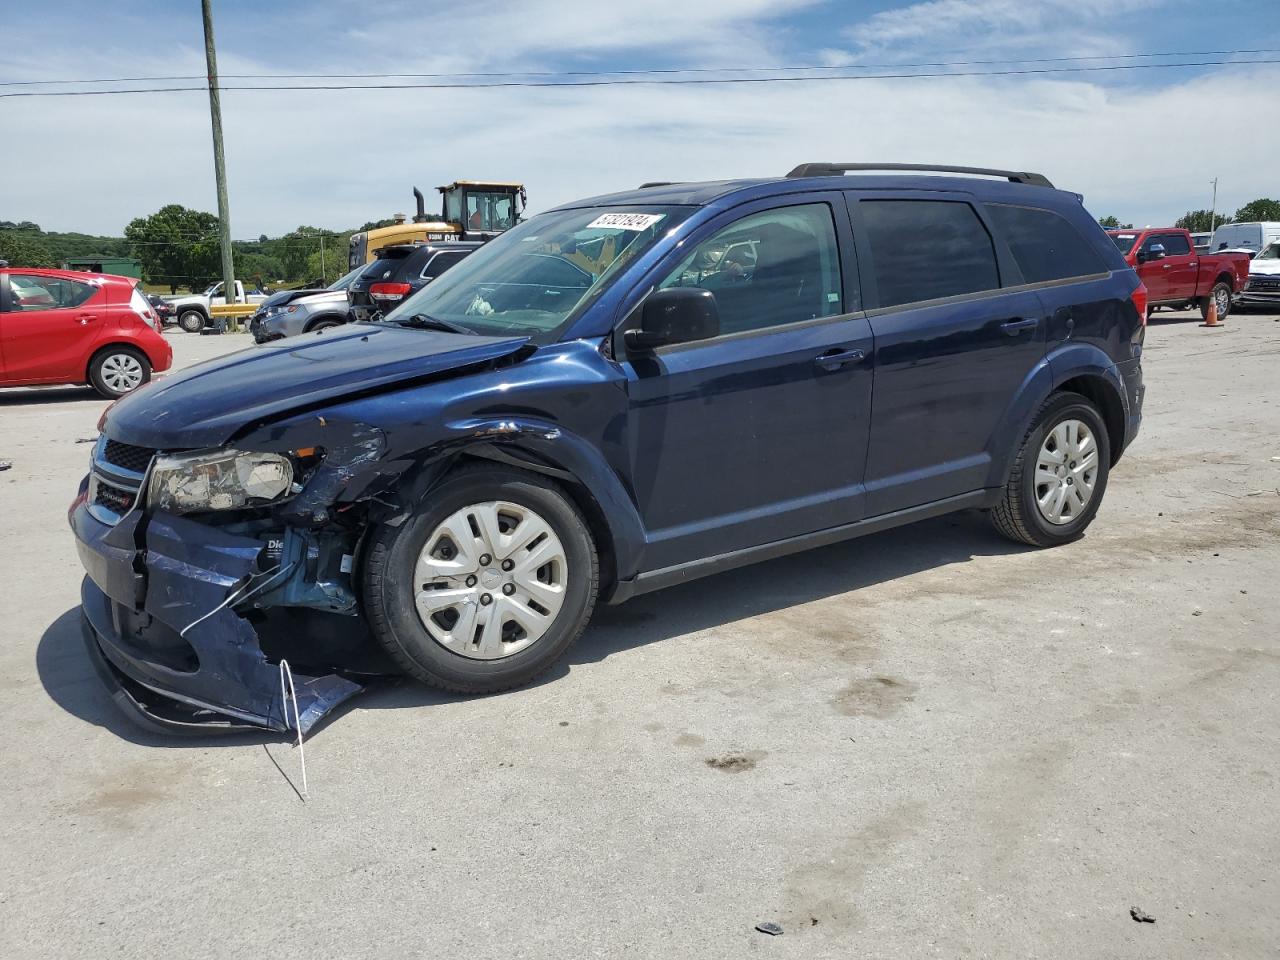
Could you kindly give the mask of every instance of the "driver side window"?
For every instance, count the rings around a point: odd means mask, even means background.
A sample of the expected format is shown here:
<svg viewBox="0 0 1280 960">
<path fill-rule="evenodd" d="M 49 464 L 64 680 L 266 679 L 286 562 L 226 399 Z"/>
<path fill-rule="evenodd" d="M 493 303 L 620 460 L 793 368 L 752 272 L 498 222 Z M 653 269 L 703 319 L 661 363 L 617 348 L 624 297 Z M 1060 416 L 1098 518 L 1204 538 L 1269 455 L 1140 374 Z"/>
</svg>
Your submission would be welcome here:
<svg viewBox="0 0 1280 960">
<path fill-rule="evenodd" d="M 824 202 L 775 209 L 749 215 L 720 230 L 697 246 L 662 282 L 659 288 L 692 287 L 711 290 L 716 296 L 722 334 L 739 333 L 841 314 L 844 307 L 837 242 L 830 209 Z"/>
</svg>

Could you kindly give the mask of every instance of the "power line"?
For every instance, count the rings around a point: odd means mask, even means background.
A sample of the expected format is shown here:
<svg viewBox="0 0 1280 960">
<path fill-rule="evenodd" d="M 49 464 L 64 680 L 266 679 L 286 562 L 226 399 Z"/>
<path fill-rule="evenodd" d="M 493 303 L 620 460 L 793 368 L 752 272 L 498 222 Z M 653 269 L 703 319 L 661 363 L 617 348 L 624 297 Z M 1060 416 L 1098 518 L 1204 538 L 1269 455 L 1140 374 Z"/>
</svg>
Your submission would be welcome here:
<svg viewBox="0 0 1280 960">
<path fill-rule="evenodd" d="M 918 69 L 957 66 L 993 66 L 1009 64 L 1037 64 L 1081 62 L 1099 60 L 1150 59 L 1166 57 L 1197 57 L 1251 55 L 1280 53 L 1280 48 L 1163 52 L 1041 58 L 931 61 L 914 63 L 857 63 L 830 65 L 799 65 L 763 67 L 690 67 L 630 69 L 591 71 L 462 72 L 452 73 L 331 73 L 289 74 L 260 73 L 222 74 L 223 78 L 277 80 L 322 79 L 482 79 L 528 77 L 554 78 L 559 77 L 659 76 L 682 74 L 732 73 L 775 73 L 878 69 Z M 205 80 L 202 75 L 173 75 L 165 76 L 48 80 L 0 81 L 0 87 L 110 83 L 165 82 Z"/>
<path fill-rule="evenodd" d="M 299 91 L 437 89 L 552 88 L 556 87 L 575 88 L 643 85 L 662 86 L 727 85 L 782 83 L 816 83 L 842 81 L 991 77 L 1108 72 L 1188 68 L 1222 65 L 1280 64 L 1280 59 L 1254 59 L 1242 61 L 1212 60 L 1189 62 L 1103 65 L 1098 66 L 995 70 L 953 71 L 938 73 L 893 73 L 803 77 L 793 76 L 665 79 L 637 78 L 602 80 L 534 81 L 485 81 L 472 83 L 332 84 L 222 85 L 220 90 L 257 92 L 280 91 Z M 105 90 L 18 92 L 0 93 L 0 98 L 104 96 L 183 92 L 207 92 L 206 86 L 187 86 Z"/>
</svg>

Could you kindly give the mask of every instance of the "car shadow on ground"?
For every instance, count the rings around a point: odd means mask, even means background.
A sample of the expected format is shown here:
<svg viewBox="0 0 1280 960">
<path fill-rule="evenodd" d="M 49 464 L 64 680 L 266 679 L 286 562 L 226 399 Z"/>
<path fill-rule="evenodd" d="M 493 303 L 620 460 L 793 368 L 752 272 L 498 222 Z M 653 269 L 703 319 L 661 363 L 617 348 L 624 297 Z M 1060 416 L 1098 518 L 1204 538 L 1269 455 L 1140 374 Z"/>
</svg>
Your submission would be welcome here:
<svg viewBox="0 0 1280 960">
<path fill-rule="evenodd" d="M 90 386 L 64 386 L 62 387 L 42 387 L 38 388 L 18 387 L 0 390 L 0 407 L 9 406 L 24 406 L 81 401 L 98 401 L 105 405 L 111 402 L 99 394 Z"/>
<path fill-rule="evenodd" d="M 583 636 L 560 663 L 534 682 L 536 686 L 559 681 L 577 665 L 599 662 L 619 653 L 676 636 L 698 632 L 853 591 L 912 574 L 986 556 L 1005 555 L 1030 550 L 998 537 L 980 511 L 966 511 L 736 570 L 645 595 L 618 606 L 599 606 Z M 135 744 L 169 747 L 197 747 L 277 743 L 287 737 L 266 731 L 207 737 L 168 737 L 141 729 L 117 708 L 90 663 L 80 634 L 78 608 L 66 611 L 45 630 L 36 652 L 38 677 L 51 699 L 69 713 Z M 352 709 L 393 709 L 418 708 L 467 699 L 396 678 L 375 679 L 364 693 L 325 718 L 309 734 L 313 738 Z"/>
</svg>

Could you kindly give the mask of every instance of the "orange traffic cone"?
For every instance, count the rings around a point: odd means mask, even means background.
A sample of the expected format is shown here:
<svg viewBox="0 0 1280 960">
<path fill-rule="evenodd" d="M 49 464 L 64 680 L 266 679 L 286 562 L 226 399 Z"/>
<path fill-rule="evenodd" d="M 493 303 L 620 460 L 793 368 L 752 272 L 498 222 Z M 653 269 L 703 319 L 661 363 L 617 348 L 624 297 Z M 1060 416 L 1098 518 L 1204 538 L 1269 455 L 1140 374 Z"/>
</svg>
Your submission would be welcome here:
<svg viewBox="0 0 1280 960">
<path fill-rule="evenodd" d="M 1218 315 L 1218 309 L 1216 303 L 1216 298 L 1211 296 L 1207 314 L 1204 324 L 1201 326 L 1210 327 L 1216 327 L 1220 326 Z"/>
</svg>

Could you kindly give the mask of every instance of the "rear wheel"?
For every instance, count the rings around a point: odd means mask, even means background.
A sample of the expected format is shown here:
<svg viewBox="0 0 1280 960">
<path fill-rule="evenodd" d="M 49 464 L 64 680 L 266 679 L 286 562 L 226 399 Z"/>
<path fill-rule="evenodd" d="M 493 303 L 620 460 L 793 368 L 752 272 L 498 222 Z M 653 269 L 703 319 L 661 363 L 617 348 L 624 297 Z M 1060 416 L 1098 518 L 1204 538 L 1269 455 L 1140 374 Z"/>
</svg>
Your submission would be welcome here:
<svg viewBox="0 0 1280 960">
<path fill-rule="evenodd" d="M 492 693 L 527 683 L 558 660 L 583 631 L 594 606 L 598 583 L 598 558 L 588 527 L 574 504 L 556 486 L 535 475 L 502 467 L 478 466 L 459 470 L 435 488 L 421 511 L 399 527 L 381 527 L 372 540 L 363 578 L 365 609 L 375 638 L 407 673 L 432 686 L 463 693 Z"/>
<path fill-rule="evenodd" d="M 1063 392 L 1051 396 L 1044 404 L 1015 459 L 1001 502 L 991 512 L 992 523 L 1001 534 L 1015 541 L 1043 548 L 1076 540 L 1091 523 L 1101 503 L 1109 475 L 1109 439 L 1104 422 L 1093 403 L 1079 394 Z"/>
<path fill-rule="evenodd" d="M 121 346 L 107 348 L 95 356 L 89 366 L 89 378 L 92 385 L 102 396 L 113 399 L 123 396 L 150 380 L 152 368 L 145 356 L 135 349 Z"/>
<path fill-rule="evenodd" d="M 188 333 L 199 333 L 203 328 L 205 324 L 205 316 L 201 311 L 194 309 L 189 309 L 180 313 L 177 322 L 181 329 Z"/>
<path fill-rule="evenodd" d="M 1210 303 L 1216 303 L 1219 321 L 1225 320 L 1231 310 L 1231 302 L 1232 292 L 1230 286 L 1224 282 L 1219 282 L 1213 287 L 1209 296 L 1200 299 L 1200 307 L 1203 319 L 1208 320 Z"/>
</svg>

